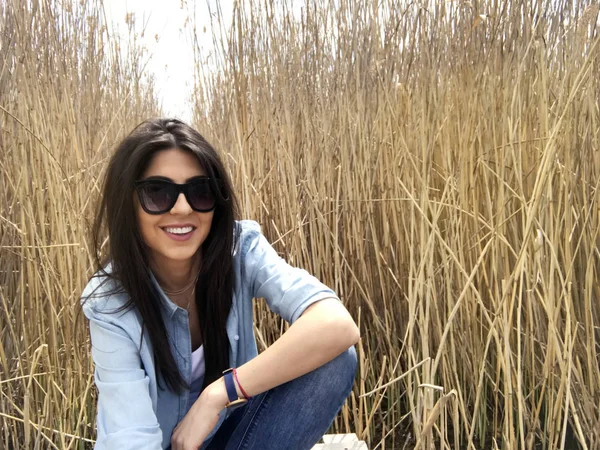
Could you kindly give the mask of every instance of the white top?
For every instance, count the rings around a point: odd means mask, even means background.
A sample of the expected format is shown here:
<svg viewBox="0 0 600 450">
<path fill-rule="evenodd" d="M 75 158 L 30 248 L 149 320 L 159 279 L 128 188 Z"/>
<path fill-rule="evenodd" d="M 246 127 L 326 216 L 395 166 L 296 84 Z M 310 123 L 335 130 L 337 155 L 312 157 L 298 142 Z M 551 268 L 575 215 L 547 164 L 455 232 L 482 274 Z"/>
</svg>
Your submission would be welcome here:
<svg viewBox="0 0 600 450">
<path fill-rule="evenodd" d="M 188 403 L 188 410 L 198 398 L 203 384 L 205 373 L 205 362 L 203 344 L 199 348 L 192 352 L 191 357 L 191 362 L 192 366 L 191 373 L 191 382 Z"/>
</svg>

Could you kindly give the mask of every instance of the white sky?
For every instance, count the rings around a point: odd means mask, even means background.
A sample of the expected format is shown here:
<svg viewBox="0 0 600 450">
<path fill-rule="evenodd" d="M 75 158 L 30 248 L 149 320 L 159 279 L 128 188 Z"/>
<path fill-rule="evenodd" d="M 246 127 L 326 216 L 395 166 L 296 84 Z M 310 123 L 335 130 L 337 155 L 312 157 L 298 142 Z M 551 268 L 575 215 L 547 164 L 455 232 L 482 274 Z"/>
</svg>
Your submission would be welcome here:
<svg viewBox="0 0 600 450">
<path fill-rule="evenodd" d="M 211 31 L 209 9 L 214 13 L 218 5 L 221 9 L 225 27 L 229 29 L 234 0 L 103 0 L 108 20 L 110 24 L 109 28 L 118 29 L 120 36 L 127 42 L 127 26 L 125 18 L 127 13 L 133 13 L 135 17 L 135 28 L 139 35 L 140 42 L 148 51 L 149 62 L 145 68 L 154 75 L 158 95 L 166 115 L 178 117 L 186 121 L 191 120 L 191 109 L 189 99 L 193 85 L 194 65 L 191 41 L 193 18 L 195 14 L 198 41 L 203 57 L 208 56 L 213 50 L 213 41 Z M 305 1 L 301 0 L 291 0 L 293 14 L 298 15 Z"/>
<path fill-rule="evenodd" d="M 225 20 L 229 22 L 232 12 L 233 0 L 200 0 L 196 2 L 183 0 L 104 0 L 107 19 L 111 24 L 108 29 L 113 28 L 126 42 L 128 31 L 126 20 L 127 13 L 133 13 L 135 18 L 135 27 L 139 41 L 148 51 L 149 61 L 145 69 L 154 74 L 158 95 L 166 115 L 177 117 L 189 122 L 191 115 L 189 99 L 193 85 L 194 64 L 193 57 L 193 47 L 191 43 L 194 9 L 195 8 L 198 41 L 203 55 L 206 56 L 213 51 L 209 9 L 215 14 L 218 2 Z M 202 31 L 206 26 L 206 32 Z"/>
</svg>

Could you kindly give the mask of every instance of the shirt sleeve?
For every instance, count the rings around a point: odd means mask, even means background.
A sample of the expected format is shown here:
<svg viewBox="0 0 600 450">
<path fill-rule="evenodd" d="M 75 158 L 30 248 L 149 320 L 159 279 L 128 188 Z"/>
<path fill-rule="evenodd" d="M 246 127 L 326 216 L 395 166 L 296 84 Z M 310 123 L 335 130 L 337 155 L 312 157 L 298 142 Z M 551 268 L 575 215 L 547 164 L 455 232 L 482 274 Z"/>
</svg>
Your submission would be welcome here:
<svg viewBox="0 0 600 450">
<path fill-rule="evenodd" d="M 243 240 L 242 244 L 244 259 L 246 281 L 249 285 L 253 297 L 264 298 L 270 309 L 278 314 L 291 324 L 299 318 L 307 307 L 316 302 L 329 298 L 338 298 L 334 291 L 327 287 L 316 278 L 303 269 L 293 267 L 280 257 L 261 232 L 259 225 L 250 221 L 249 230 Z"/>
<path fill-rule="evenodd" d="M 89 305 L 84 305 L 84 313 L 89 320 L 92 348 L 92 357 L 95 365 L 94 376 L 98 392 L 97 433 L 96 450 L 105 450 L 120 449 L 124 450 L 145 449 L 158 450 L 162 448 L 162 433 L 152 406 L 149 390 L 149 379 L 142 365 L 138 346 L 125 330 L 115 323 L 111 322 L 111 314 L 96 313 Z"/>
</svg>

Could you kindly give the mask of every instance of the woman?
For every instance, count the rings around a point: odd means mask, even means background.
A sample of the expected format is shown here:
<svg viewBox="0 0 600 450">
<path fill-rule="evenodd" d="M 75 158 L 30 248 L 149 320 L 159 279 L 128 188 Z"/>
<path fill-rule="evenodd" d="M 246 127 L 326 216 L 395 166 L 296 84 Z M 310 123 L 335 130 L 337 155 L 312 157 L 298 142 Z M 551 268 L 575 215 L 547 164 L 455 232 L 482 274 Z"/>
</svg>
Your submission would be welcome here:
<svg viewBox="0 0 600 450">
<path fill-rule="evenodd" d="M 356 369 L 356 355 L 353 345 L 359 340 L 358 328 L 333 291 L 301 269 L 290 267 L 279 257 L 261 233 L 257 223 L 250 221 L 236 221 L 236 202 L 228 175 L 217 153 L 198 132 L 176 119 L 154 119 L 144 122 L 120 143 L 109 164 L 94 229 L 95 254 L 97 258 L 105 242 L 100 234 L 104 226 L 108 229 L 108 261 L 97 261 L 99 269 L 81 295 L 84 314 L 89 319 L 98 401 L 96 449 L 266 449 L 308 449 L 321 438 L 351 391 Z M 272 346 L 258 355 L 253 329 L 252 298 L 264 297 L 269 307 L 292 325 Z"/>
</svg>

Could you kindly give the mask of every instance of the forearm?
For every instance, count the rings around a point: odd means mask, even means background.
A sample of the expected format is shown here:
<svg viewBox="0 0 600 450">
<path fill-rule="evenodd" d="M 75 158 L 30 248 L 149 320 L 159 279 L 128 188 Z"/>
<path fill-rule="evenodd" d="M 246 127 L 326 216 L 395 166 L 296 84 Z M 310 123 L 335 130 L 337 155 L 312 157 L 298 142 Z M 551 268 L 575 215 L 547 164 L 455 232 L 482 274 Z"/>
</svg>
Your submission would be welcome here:
<svg viewBox="0 0 600 450">
<path fill-rule="evenodd" d="M 238 379 L 247 395 L 252 397 L 305 374 L 319 367 L 333 359 L 353 345 L 357 343 L 360 337 L 358 328 L 347 311 L 337 299 L 326 299 L 311 305 L 295 323 L 272 345 L 254 359 L 237 368 Z M 221 386 L 220 391 L 224 392 L 224 383 L 222 378 L 215 382 Z M 237 393 L 241 396 L 239 388 Z"/>
<path fill-rule="evenodd" d="M 351 346 L 357 343 L 359 339 L 359 330 L 351 317 L 341 303 L 336 299 L 326 299 L 311 305 L 303 314 L 277 341 L 258 356 L 237 369 L 238 378 L 244 389 L 249 396 L 254 396 L 305 374 L 317 368 L 333 359 Z"/>
</svg>

